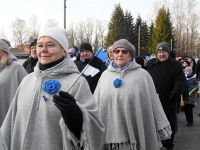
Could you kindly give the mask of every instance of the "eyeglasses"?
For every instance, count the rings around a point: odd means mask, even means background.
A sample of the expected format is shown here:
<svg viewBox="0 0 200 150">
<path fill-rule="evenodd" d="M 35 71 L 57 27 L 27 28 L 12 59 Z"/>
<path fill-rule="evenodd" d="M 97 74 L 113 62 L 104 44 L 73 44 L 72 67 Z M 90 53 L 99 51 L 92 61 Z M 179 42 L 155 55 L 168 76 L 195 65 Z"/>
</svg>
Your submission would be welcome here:
<svg viewBox="0 0 200 150">
<path fill-rule="evenodd" d="M 56 45 L 60 45 L 60 44 L 52 42 L 48 42 L 44 44 L 44 45 L 40 43 L 37 43 L 36 46 L 37 50 L 40 50 L 44 47 L 49 50 L 53 49 Z"/>
<path fill-rule="evenodd" d="M 128 54 L 130 52 L 127 50 L 114 50 L 113 53 L 116 54 L 120 54 L 118 53 L 122 52 L 122 54 Z"/>
</svg>

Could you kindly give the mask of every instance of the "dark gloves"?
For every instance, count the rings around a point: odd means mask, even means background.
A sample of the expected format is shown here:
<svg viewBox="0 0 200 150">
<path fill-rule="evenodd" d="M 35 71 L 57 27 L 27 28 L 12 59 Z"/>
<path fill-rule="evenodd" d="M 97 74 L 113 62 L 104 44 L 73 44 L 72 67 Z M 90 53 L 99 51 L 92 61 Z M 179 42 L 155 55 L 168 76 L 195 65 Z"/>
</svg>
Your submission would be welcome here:
<svg viewBox="0 0 200 150">
<path fill-rule="evenodd" d="M 53 100 L 58 109 L 60 110 L 62 115 L 65 122 L 65 123 L 71 132 L 73 132 L 77 139 L 80 139 L 80 134 L 82 129 L 83 119 L 82 112 L 76 103 L 76 101 L 73 96 L 68 93 L 69 92 L 60 91 L 58 96 L 56 93 L 53 97 Z"/>
<path fill-rule="evenodd" d="M 172 148 L 173 146 L 171 142 L 171 139 L 169 139 L 162 141 L 163 148 L 164 146 L 167 150 Z"/>
<path fill-rule="evenodd" d="M 170 96 L 170 100 L 176 102 L 180 101 L 180 97 L 179 96 L 175 94 L 171 94 Z"/>
</svg>

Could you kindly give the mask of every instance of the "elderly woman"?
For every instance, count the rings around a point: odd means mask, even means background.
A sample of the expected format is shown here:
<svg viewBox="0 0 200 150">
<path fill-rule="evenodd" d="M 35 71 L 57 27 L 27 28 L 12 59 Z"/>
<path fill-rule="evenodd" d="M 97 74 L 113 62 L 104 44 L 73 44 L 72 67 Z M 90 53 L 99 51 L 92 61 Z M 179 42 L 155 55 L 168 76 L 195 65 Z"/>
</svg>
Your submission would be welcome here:
<svg viewBox="0 0 200 150">
<path fill-rule="evenodd" d="M 78 150 L 81 148 L 93 150 L 101 150 L 104 132 L 104 127 L 98 113 L 98 109 L 96 103 L 93 98 L 86 80 L 82 77 L 79 79 L 69 92 L 65 92 L 79 75 L 79 71 L 73 61 L 67 56 L 68 44 L 68 34 L 63 28 L 53 27 L 45 30 L 39 34 L 37 45 L 37 53 L 39 62 L 36 65 L 33 72 L 25 77 L 18 89 L 18 90 L 4 122 L 2 126 L 2 134 L 6 142 L 6 144 L 9 150 L 56 150 L 70 150 L 74 149 Z"/>
<path fill-rule="evenodd" d="M 140 150 L 158 150 L 162 146 L 160 141 L 169 139 L 171 134 L 171 129 L 168 121 L 163 110 L 154 86 L 152 79 L 148 73 L 138 65 L 135 61 L 135 47 L 125 39 L 120 40 L 115 42 L 112 47 L 114 57 L 114 61 L 111 62 L 106 71 L 104 72 L 99 80 L 97 87 L 94 94 L 95 100 L 97 101 L 99 108 L 101 117 L 105 127 L 105 131 L 104 142 L 103 150 Z"/>
<path fill-rule="evenodd" d="M 13 100 L 15 94 L 18 87 L 22 80 L 27 74 L 25 70 L 18 62 L 16 57 L 10 53 L 9 49 L 10 47 L 10 42 L 4 39 L 0 39 L 0 128 L 6 115 L 12 100 Z"/>
</svg>

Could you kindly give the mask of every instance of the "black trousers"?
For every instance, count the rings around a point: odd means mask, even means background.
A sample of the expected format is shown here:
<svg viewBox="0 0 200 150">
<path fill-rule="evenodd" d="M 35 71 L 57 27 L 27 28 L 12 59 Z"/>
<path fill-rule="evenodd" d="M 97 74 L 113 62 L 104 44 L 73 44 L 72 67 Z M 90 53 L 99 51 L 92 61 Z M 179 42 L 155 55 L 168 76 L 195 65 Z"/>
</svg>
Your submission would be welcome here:
<svg viewBox="0 0 200 150">
<path fill-rule="evenodd" d="M 195 107 L 191 104 L 185 104 L 184 109 L 186 117 L 186 121 L 190 124 L 193 124 L 193 107 Z"/>
</svg>

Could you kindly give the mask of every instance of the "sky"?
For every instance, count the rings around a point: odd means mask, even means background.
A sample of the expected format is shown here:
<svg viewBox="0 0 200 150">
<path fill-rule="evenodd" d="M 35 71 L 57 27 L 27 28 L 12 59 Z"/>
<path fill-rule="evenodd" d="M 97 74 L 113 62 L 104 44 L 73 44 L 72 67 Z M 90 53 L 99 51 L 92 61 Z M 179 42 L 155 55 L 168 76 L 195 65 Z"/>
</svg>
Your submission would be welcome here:
<svg viewBox="0 0 200 150">
<path fill-rule="evenodd" d="M 58 22 L 59 27 L 64 27 L 64 0 L 0 0 L 0 11 L 1 9 L 0 18 L 0 36 L 3 31 L 9 41 L 12 35 L 11 34 L 11 22 L 17 18 L 22 19 L 26 21 L 27 25 L 29 24 L 29 20 L 32 15 L 36 16 L 38 19 L 38 24 L 40 25 L 40 29 L 43 30 L 45 26 L 46 21 L 49 19 L 53 19 Z M 152 16 L 154 10 L 154 6 L 155 2 L 159 2 L 159 0 L 66 0 L 66 25 L 70 23 L 76 23 L 79 21 L 83 21 L 88 18 L 92 18 L 96 20 L 96 19 L 104 22 L 109 22 L 111 16 L 115 5 L 120 3 L 121 6 L 124 11 L 126 10 L 130 11 L 135 20 L 139 13 L 142 19 L 149 20 Z"/>
</svg>

